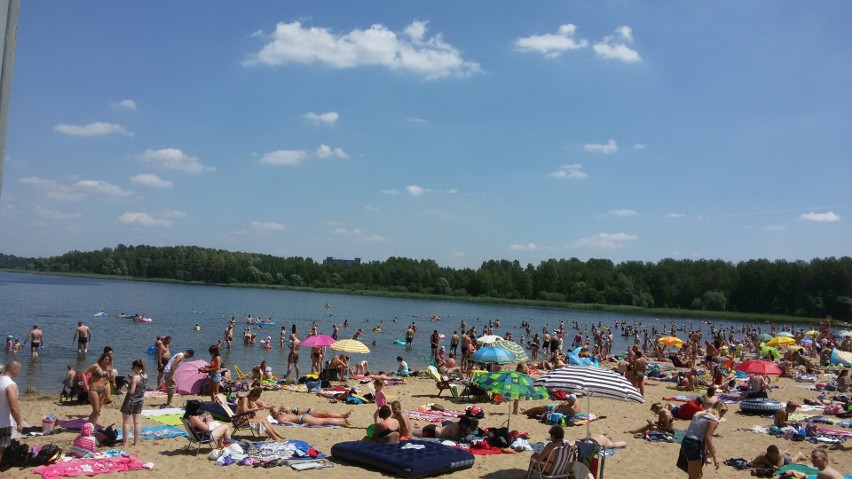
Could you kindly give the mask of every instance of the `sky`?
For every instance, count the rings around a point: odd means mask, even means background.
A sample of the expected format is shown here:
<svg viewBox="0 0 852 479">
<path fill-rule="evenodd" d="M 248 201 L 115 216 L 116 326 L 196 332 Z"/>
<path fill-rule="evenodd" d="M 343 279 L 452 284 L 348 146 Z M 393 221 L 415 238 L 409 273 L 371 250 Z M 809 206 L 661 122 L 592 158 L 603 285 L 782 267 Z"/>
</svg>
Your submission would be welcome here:
<svg viewBox="0 0 852 479">
<path fill-rule="evenodd" d="M 386 1 L 130 2 L 23 2 L 20 12 L 0 209 L 0 253 L 37 257 L 126 245 L 191 245 L 282 256 L 356 258 L 382 261 L 392 256 L 435 260 L 442 266 L 475 268 L 489 259 L 507 259 L 535 265 L 550 258 L 607 258 L 614 261 L 709 258 L 735 262 L 757 258 L 801 260 L 852 254 L 852 28 L 852 3 L 777 1 L 736 2 L 520 1 Z"/>
</svg>

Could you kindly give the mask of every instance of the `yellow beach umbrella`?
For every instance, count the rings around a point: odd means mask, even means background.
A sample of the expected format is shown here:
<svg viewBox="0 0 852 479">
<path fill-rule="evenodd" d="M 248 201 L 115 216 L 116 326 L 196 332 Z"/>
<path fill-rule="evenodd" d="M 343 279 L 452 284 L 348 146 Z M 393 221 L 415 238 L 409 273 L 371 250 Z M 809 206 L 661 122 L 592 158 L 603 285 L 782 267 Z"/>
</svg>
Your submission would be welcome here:
<svg viewBox="0 0 852 479">
<path fill-rule="evenodd" d="M 805 349 L 803 346 L 797 345 L 786 345 L 785 347 L 792 350 L 798 350 Z"/>
<path fill-rule="evenodd" d="M 658 339 L 659 343 L 665 346 L 674 346 L 679 348 L 684 346 L 685 342 L 679 338 L 672 336 L 666 336 Z"/>
<path fill-rule="evenodd" d="M 331 345 L 331 349 L 338 351 L 350 353 L 369 353 L 370 351 L 366 345 L 359 341 L 352 339 L 346 339 L 344 340 L 338 341 Z"/>
<path fill-rule="evenodd" d="M 810 336 L 816 336 L 820 334 L 820 332 L 816 330 L 810 330 L 805 333 L 805 335 Z"/>
<path fill-rule="evenodd" d="M 789 337 L 783 336 L 776 336 L 766 343 L 767 346 L 783 346 L 793 344 L 795 344 L 795 339 Z"/>
</svg>

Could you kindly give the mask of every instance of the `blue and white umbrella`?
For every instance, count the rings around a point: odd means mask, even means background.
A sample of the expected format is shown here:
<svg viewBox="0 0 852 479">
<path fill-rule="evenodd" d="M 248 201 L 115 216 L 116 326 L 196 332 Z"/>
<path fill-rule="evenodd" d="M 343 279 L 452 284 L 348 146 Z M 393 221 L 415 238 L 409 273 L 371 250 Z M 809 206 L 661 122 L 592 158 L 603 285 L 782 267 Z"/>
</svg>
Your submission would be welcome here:
<svg viewBox="0 0 852 479">
<path fill-rule="evenodd" d="M 517 361 L 513 353 L 505 349 L 498 347 L 482 347 L 469 357 L 469 361 L 484 364 L 490 364 L 494 363 L 499 364 L 509 364 Z"/>
<path fill-rule="evenodd" d="M 587 409 L 589 409 L 591 396 L 600 397 L 631 402 L 644 403 L 644 399 L 640 392 L 627 379 L 613 371 L 591 367 L 567 366 L 552 371 L 536 380 L 534 384 L 538 386 L 543 386 L 550 391 L 561 390 L 576 394 L 581 394 L 587 396 Z M 589 425 L 587 421 L 587 438 L 589 435 Z"/>
<path fill-rule="evenodd" d="M 792 338 L 795 336 L 792 333 L 784 331 L 777 333 L 776 337 L 777 336 L 780 336 Z"/>
</svg>

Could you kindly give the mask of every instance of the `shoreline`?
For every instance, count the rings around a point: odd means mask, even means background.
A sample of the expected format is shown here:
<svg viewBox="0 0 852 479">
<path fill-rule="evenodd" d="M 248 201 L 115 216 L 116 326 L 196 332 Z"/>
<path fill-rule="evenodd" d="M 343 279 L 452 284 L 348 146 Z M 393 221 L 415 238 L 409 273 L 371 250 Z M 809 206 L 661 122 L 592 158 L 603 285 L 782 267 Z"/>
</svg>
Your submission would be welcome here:
<svg viewBox="0 0 852 479">
<path fill-rule="evenodd" d="M 553 302 L 534 300 L 515 300 L 485 297 L 465 297 L 412 293 L 404 293 L 375 290 L 360 290 L 300 287 L 260 284 L 236 283 L 210 283 L 157 278 L 142 278 L 84 273 L 45 272 L 15 269 L 0 269 L 0 272 L 66 277 L 119 281 L 132 281 L 200 286 L 214 286 L 234 288 L 278 290 L 318 293 L 389 298 L 430 300 L 479 304 L 519 306 L 569 311 L 597 312 L 624 315 L 634 315 L 650 317 L 677 317 L 698 320 L 725 320 L 748 323 L 819 324 L 823 318 L 800 317 L 755 313 L 744 313 L 717 311 L 703 311 L 657 308 L 643 308 L 636 306 L 583 303 Z M 851 324 L 836 320 L 836 325 L 846 325 Z"/>
</svg>

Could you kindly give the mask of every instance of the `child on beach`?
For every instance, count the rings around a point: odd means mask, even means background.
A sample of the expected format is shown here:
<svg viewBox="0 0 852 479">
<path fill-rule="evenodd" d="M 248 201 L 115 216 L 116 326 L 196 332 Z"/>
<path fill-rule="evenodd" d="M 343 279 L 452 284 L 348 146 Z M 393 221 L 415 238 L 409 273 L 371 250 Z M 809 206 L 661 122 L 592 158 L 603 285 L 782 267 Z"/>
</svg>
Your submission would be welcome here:
<svg viewBox="0 0 852 479">
<path fill-rule="evenodd" d="M 141 433 L 141 413 L 143 408 L 145 388 L 147 380 L 144 363 L 140 358 L 132 362 L 132 372 L 128 378 L 128 382 L 129 386 L 123 403 L 120 409 L 123 420 L 123 447 L 127 449 L 131 421 L 132 420 L 134 431 L 133 446 L 136 446 Z"/>
<path fill-rule="evenodd" d="M 80 458 L 87 457 L 98 453 L 98 442 L 94 435 L 94 425 L 90 422 L 86 422 L 81 426 L 80 433 L 74 440 L 71 447 L 66 453 L 69 455 Z"/>
<path fill-rule="evenodd" d="M 377 409 L 374 415 L 374 422 L 378 420 L 380 407 L 387 405 L 387 398 L 383 391 L 383 381 L 380 379 L 375 379 L 373 383 L 375 390 L 374 398 Z"/>
</svg>

